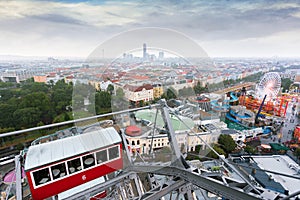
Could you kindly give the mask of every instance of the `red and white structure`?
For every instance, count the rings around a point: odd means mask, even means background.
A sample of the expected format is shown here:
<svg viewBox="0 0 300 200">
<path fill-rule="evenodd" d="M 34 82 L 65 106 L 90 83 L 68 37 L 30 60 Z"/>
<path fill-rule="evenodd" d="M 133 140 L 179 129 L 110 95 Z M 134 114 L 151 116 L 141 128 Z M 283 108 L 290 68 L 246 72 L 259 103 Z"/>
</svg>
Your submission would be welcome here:
<svg viewBox="0 0 300 200">
<path fill-rule="evenodd" d="M 123 167 L 122 156 L 122 141 L 118 132 L 114 128 L 110 127 L 109 128 L 96 130 L 86 133 L 53 141 L 46 143 L 30 146 L 26 156 L 25 165 L 25 169 L 33 199 L 44 199 L 58 194 L 67 190 L 95 179 L 120 169 Z"/>
</svg>

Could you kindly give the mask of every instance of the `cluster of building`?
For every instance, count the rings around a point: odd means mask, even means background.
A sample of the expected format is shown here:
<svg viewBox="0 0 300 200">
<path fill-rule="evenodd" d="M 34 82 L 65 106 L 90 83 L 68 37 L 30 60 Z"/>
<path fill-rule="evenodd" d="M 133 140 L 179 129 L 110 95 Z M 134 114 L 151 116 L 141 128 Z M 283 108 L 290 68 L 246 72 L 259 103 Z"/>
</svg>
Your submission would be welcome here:
<svg viewBox="0 0 300 200">
<path fill-rule="evenodd" d="M 54 83 L 62 78 L 67 82 L 80 82 L 92 85 L 98 90 L 106 90 L 111 83 L 115 89 L 122 88 L 126 97 L 129 101 L 136 102 L 142 101 L 146 102 L 160 97 L 167 88 L 172 88 L 177 94 L 179 90 L 186 88 L 191 88 L 200 83 L 203 88 L 208 84 L 213 84 L 220 83 L 225 80 L 233 79 L 231 80 L 241 79 L 253 74 L 260 72 L 266 72 L 278 69 L 284 65 L 286 67 L 299 64 L 299 61 L 291 60 L 282 60 L 282 61 L 266 59 L 238 59 L 218 58 L 212 59 L 210 63 L 198 62 L 194 64 L 183 59 L 179 60 L 174 57 L 168 57 L 160 50 L 157 56 L 148 52 L 146 44 L 143 44 L 142 53 L 142 57 L 134 57 L 133 55 L 125 54 L 120 58 L 108 64 L 97 62 L 77 60 L 73 61 L 67 60 L 58 60 L 53 58 L 49 58 L 45 61 L 25 61 L 16 63 L 7 61 L 0 63 L 0 79 L 5 82 L 20 82 L 26 79 L 33 77 L 36 82 Z M 292 76 L 296 80 L 300 79 L 299 71 L 287 70 L 280 75 L 283 77 L 288 77 Z M 139 58 L 139 60 L 129 58 Z"/>
<path fill-rule="evenodd" d="M 187 113 L 181 113 L 182 109 L 182 105 L 175 108 L 171 108 L 173 113 L 178 113 L 175 115 L 171 114 L 170 116 L 172 125 L 175 132 L 175 136 L 179 146 L 183 152 L 193 152 L 197 149 L 201 149 L 201 151 L 207 153 L 210 151 L 208 146 L 218 142 L 218 139 L 221 134 L 226 134 L 231 136 L 236 143 L 243 147 L 246 141 L 260 136 L 264 134 L 264 128 L 259 128 L 240 131 L 227 128 L 227 124 L 220 120 L 220 118 L 200 120 L 196 112 L 193 112 L 192 103 L 190 107 L 185 105 L 185 110 L 188 110 Z M 134 113 L 134 118 L 127 118 L 126 122 L 120 125 L 125 131 L 129 145 L 133 153 L 137 151 L 141 154 L 149 154 L 150 149 L 157 150 L 167 146 L 169 146 L 168 137 L 164 129 L 164 124 L 162 116 L 159 113 L 156 117 L 156 110 L 142 110 Z M 193 115 L 197 115 L 197 117 L 192 117 Z M 153 128 L 155 123 L 155 129 Z"/>
</svg>

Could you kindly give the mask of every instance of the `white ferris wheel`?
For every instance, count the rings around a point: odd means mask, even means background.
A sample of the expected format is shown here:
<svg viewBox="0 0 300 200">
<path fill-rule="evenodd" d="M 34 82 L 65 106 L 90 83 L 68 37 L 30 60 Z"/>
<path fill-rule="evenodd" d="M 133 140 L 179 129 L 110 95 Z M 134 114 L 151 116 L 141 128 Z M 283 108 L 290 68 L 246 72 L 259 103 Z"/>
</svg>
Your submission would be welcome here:
<svg viewBox="0 0 300 200">
<path fill-rule="evenodd" d="M 268 72 L 270 73 L 266 73 L 260 81 L 258 85 L 257 86 L 256 93 L 258 97 L 258 98 L 262 99 L 266 94 L 266 99 L 269 100 L 277 96 L 280 90 L 281 86 L 281 79 L 279 73 L 275 72 Z"/>
</svg>

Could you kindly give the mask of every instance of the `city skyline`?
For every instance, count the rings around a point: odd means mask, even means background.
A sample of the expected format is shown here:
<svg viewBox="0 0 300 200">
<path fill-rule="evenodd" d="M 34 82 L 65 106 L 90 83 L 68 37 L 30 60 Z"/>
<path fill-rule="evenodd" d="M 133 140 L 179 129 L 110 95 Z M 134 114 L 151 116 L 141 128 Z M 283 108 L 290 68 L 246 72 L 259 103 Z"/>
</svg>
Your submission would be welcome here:
<svg viewBox="0 0 300 200">
<path fill-rule="evenodd" d="M 102 1 L 64 0 L 41 1 L 26 0 L 22 1 L 0 1 L 0 23 L 1 27 L 0 50 L 0 55 L 40 56 L 79 57 L 85 58 L 100 44 L 120 33 L 139 28 L 152 27 L 165 28 L 180 32 L 198 43 L 210 57 L 299 57 L 300 53 L 299 47 L 300 43 L 300 3 L 293 1 L 212 1 L 208 2 L 202 1 L 191 1 L 187 2 L 177 1 L 152 2 L 148 1 Z"/>
</svg>

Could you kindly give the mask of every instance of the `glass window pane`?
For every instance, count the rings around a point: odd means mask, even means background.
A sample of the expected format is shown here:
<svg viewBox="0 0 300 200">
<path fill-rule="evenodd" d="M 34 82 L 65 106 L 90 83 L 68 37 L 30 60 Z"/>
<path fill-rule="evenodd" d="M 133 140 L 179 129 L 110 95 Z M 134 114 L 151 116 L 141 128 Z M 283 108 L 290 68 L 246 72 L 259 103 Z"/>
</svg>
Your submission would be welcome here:
<svg viewBox="0 0 300 200">
<path fill-rule="evenodd" d="M 101 150 L 103 151 L 96 152 L 96 154 L 97 164 L 101 164 L 102 162 L 106 162 L 108 160 L 107 157 L 107 150 Z"/>
<path fill-rule="evenodd" d="M 95 165 L 95 161 L 94 154 L 90 154 L 82 157 L 83 159 L 83 163 L 84 169 L 88 168 Z"/>
<path fill-rule="evenodd" d="M 65 163 L 61 163 L 54 166 L 51 166 L 51 170 L 52 174 L 54 180 L 65 176 L 67 175 L 66 170 Z"/>
<path fill-rule="evenodd" d="M 116 147 L 113 147 L 109 149 L 108 148 L 109 154 L 109 159 L 111 160 L 119 157 L 119 150 L 118 146 L 114 146 Z"/>
<path fill-rule="evenodd" d="M 50 179 L 49 168 L 44 168 L 46 169 L 43 169 L 33 172 L 33 176 L 35 183 L 36 186 L 41 185 L 45 183 L 50 181 Z"/>
<path fill-rule="evenodd" d="M 80 158 L 76 158 L 76 159 L 71 160 L 67 162 L 67 163 L 69 174 L 75 173 L 76 172 L 82 170 Z"/>
</svg>

